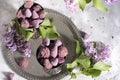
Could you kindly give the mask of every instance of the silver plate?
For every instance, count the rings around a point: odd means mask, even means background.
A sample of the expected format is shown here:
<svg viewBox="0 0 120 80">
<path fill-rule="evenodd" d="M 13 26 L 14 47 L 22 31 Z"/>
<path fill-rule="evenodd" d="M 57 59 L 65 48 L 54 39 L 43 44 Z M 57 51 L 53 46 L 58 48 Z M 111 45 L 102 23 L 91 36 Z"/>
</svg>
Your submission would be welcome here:
<svg viewBox="0 0 120 80">
<path fill-rule="evenodd" d="M 58 32 L 59 32 L 61 36 L 60 38 L 63 42 L 64 44 L 68 49 L 69 53 L 66 59 L 66 62 L 62 65 L 62 69 L 60 73 L 54 75 L 48 74 L 38 62 L 36 58 L 36 51 L 38 47 L 41 43 L 42 39 L 40 38 L 35 39 L 31 39 L 30 41 L 32 45 L 32 54 L 30 58 L 28 58 L 29 62 L 29 64 L 28 68 L 24 69 L 20 67 L 19 66 L 16 62 L 16 60 L 15 59 L 21 56 L 24 56 L 20 54 L 22 53 L 16 52 L 13 53 L 11 52 L 3 46 L 2 50 L 4 57 L 8 64 L 11 68 L 14 71 L 21 76 L 29 80 L 59 80 L 67 75 L 66 69 L 65 66 L 66 63 L 71 62 L 75 59 L 76 55 L 75 54 L 75 39 L 79 39 L 77 40 L 82 41 L 78 31 L 76 27 L 70 19 L 69 19 L 65 16 L 53 10 L 48 9 L 44 9 L 48 12 L 47 17 L 54 23 L 56 27 Z"/>
</svg>

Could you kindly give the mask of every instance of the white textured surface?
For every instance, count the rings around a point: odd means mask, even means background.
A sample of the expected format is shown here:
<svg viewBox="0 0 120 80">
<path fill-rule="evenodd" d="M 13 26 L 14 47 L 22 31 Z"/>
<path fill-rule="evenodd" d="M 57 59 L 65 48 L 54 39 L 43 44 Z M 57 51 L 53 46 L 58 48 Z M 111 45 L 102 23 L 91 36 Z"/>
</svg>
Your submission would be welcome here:
<svg viewBox="0 0 120 80">
<path fill-rule="evenodd" d="M 84 31 L 90 35 L 90 37 L 88 40 L 88 41 L 90 40 L 101 41 L 105 43 L 110 45 L 112 50 L 111 58 L 110 59 L 108 63 L 109 63 L 113 66 L 112 67 L 109 72 L 103 72 L 96 80 L 120 80 L 120 44 L 120 8 L 120 1 L 118 0 L 118 2 L 113 5 L 105 5 L 108 7 L 109 11 L 110 12 L 105 13 L 97 10 L 90 5 L 87 6 L 84 12 L 80 11 L 82 10 L 77 10 L 77 12 L 76 13 L 72 13 L 67 10 L 65 6 L 64 0 L 36 0 L 36 2 L 40 3 L 43 7 L 53 9 L 69 17 L 80 30 Z M 6 23 L 9 23 L 12 18 L 14 18 L 15 15 L 18 8 L 23 4 L 24 0 L 0 0 L 0 32 L 3 32 L 3 27 L 2 25 Z M 7 72 L 12 71 L 9 67 L 5 62 L 1 52 L 1 49 L 0 52 L 0 80 L 6 80 L 4 75 L 3 72 Z M 82 75 L 78 75 L 76 80 L 95 80 L 89 77 Z M 15 74 L 15 76 L 14 80 L 26 80 L 19 76 L 20 75 Z M 61 80 L 69 80 L 69 77 L 71 76 L 66 76 L 66 77 Z M 111 37 L 114 36 L 114 38 Z"/>
</svg>

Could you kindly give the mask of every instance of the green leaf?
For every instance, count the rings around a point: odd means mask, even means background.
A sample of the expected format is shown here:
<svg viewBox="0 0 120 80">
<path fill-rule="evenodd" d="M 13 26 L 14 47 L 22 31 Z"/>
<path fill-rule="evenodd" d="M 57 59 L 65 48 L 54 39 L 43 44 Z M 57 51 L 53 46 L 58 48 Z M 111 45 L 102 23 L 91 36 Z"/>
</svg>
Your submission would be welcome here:
<svg viewBox="0 0 120 80">
<path fill-rule="evenodd" d="M 82 9 L 82 11 L 83 11 L 87 3 L 86 4 L 86 0 L 78 0 L 78 4 L 80 9 Z"/>
<path fill-rule="evenodd" d="M 43 26 L 51 26 L 51 22 L 50 22 L 49 18 L 45 18 L 42 24 L 40 25 Z"/>
<path fill-rule="evenodd" d="M 77 62 L 82 65 L 82 67 L 86 68 L 90 67 L 91 62 L 90 61 L 90 57 L 82 55 L 77 59 Z"/>
<path fill-rule="evenodd" d="M 77 61 L 75 60 L 71 63 L 67 63 L 67 69 L 72 69 L 77 66 Z"/>
<path fill-rule="evenodd" d="M 54 27 L 53 23 L 51 27 L 45 26 L 41 26 L 40 25 L 39 30 L 41 34 L 42 38 L 48 37 L 49 38 L 56 38 L 60 37 L 60 35 L 57 31 L 55 25 Z"/>
<path fill-rule="evenodd" d="M 76 74 L 72 73 L 71 75 L 71 79 L 75 79 L 76 78 Z"/>
<path fill-rule="evenodd" d="M 79 54 L 80 55 L 82 50 L 80 44 L 78 40 L 76 40 L 76 54 Z"/>
<path fill-rule="evenodd" d="M 100 61 L 96 63 L 93 67 L 95 69 L 97 69 L 102 71 L 109 70 L 107 69 L 111 68 L 111 66 L 107 64 L 103 63 L 105 62 Z"/>
<path fill-rule="evenodd" d="M 85 70 L 84 70 L 83 74 L 88 75 L 86 76 L 98 77 L 101 73 L 101 71 L 100 70 L 89 68 L 91 69 Z"/>
<path fill-rule="evenodd" d="M 93 0 L 86 0 L 86 2 L 87 4 L 91 2 Z"/>
<path fill-rule="evenodd" d="M 107 12 L 109 10 L 103 6 L 102 0 L 93 0 L 93 6 L 98 9 L 102 11 Z"/>
</svg>

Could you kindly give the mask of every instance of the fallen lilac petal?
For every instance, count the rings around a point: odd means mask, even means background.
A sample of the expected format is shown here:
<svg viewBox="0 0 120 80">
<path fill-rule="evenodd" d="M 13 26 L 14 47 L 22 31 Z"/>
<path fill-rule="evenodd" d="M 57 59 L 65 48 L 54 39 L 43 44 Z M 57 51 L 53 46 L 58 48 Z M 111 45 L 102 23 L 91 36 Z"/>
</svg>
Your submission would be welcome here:
<svg viewBox="0 0 120 80">
<path fill-rule="evenodd" d="M 38 14 L 34 9 L 32 13 L 32 18 L 34 19 L 39 18 L 39 15 Z"/>
<path fill-rule="evenodd" d="M 32 16 L 32 11 L 31 13 L 30 9 L 26 9 L 25 12 L 25 16 L 29 18 Z"/>
</svg>

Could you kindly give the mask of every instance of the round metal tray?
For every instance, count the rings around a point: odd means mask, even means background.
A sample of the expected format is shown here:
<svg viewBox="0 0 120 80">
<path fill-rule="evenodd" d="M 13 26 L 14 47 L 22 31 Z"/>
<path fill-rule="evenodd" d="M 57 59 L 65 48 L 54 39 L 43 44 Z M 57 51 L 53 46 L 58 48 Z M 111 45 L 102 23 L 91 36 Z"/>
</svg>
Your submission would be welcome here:
<svg viewBox="0 0 120 80">
<path fill-rule="evenodd" d="M 44 9 L 48 12 L 47 16 L 52 22 L 56 27 L 58 32 L 59 32 L 61 36 L 60 38 L 63 42 L 64 44 L 68 49 L 69 54 L 68 55 L 66 58 L 66 60 L 64 64 L 62 65 L 62 69 L 60 73 L 54 75 L 48 74 L 38 62 L 36 58 L 36 51 L 38 47 L 41 43 L 42 39 L 41 38 L 33 39 L 30 40 L 31 44 L 32 54 L 30 58 L 28 58 L 29 62 L 29 67 L 24 69 L 19 66 L 16 61 L 16 58 L 23 56 L 23 55 L 20 54 L 22 53 L 16 52 L 13 53 L 11 52 L 4 46 L 2 46 L 2 50 L 4 57 L 8 64 L 11 68 L 14 71 L 19 75 L 29 80 L 59 80 L 67 75 L 66 69 L 65 66 L 66 63 L 71 62 L 75 59 L 76 55 L 75 54 L 75 39 L 77 39 L 82 42 L 81 37 L 76 27 L 70 19 L 63 15 L 53 10 L 49 9 Z"/>
</svg>

